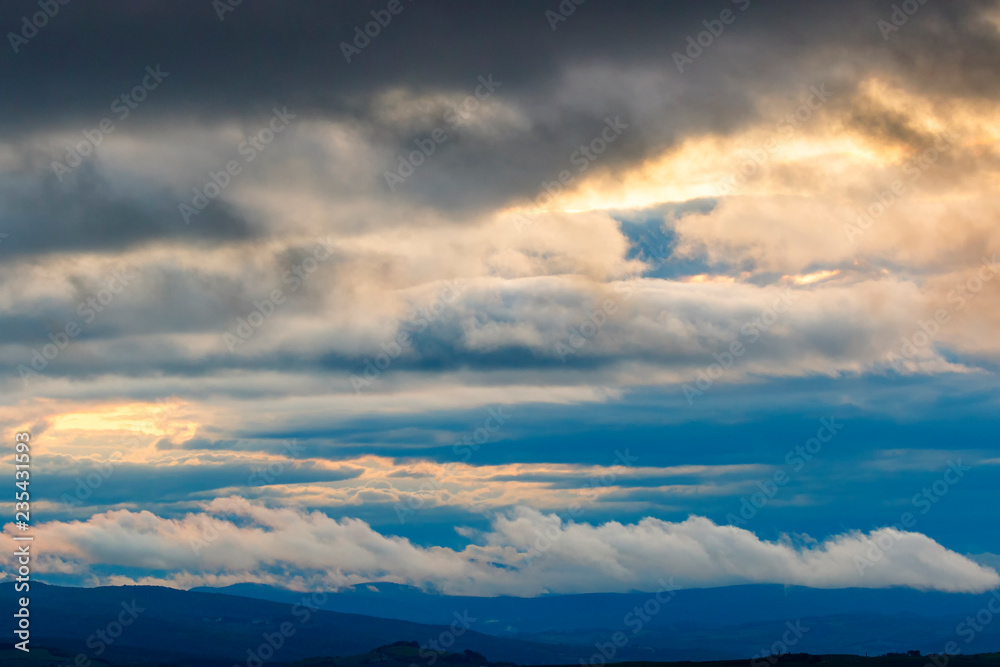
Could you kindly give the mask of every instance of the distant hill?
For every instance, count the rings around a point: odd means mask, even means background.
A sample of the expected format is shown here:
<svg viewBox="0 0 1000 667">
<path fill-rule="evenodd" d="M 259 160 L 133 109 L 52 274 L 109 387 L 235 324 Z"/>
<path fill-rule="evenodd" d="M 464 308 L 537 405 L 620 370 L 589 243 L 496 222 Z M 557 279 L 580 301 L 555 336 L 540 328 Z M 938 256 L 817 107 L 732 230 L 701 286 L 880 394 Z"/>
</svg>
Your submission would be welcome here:
<svg viewBox="0 0 1000 667">
<path fill-rule="evenodd" d="M 406 667 L 448 667 L 444 657 L 433 658 L 437 650 L 460 655 L 447 658 L 460 664 L 462 656 L 480 654 L 494 663 L 569 664 L 599 662 L 616 636 L 623 643 L 614 647 L 609 661 L 741 660 L 745 662 L 786 635 L 790 623 L 801 630 L 790 650 L 815 654 L 880 654 L 913 650 L 940 653 L 949 642 L 957 642 L 963 652 L 1000 651 L 1000 619 L 984 626 L 968 644 L 957 633 L 958 624 L 984 607 L 990 596 L 942 596 L 903 591 L 844 592 L 790 589 L 778 599 L 772 586 L 682 591 L 639 624 L 633 612 L 651 599 L 651 594 L 559 596 L 532 599 L 448 597 L 382 584 L 328 596 L 327 606 L 366 606 L 384 616 L 413 614 L 424 622 L 299 607 L 303 594 L 254 586 L 253 594 L 281 599 L 265 600 L 214 592 L 178 590 L 147 586 L 83 588 L 57 587 L 31 583 L 32 645 L 114 663 L 150 664 L 151 655 L 164 664 L 206 667 L 266 664 L 355 656 L 384 667 L 408 651 L 418 654 Z M 127 612 L 135 600 L 136 619 L 112 641 L 103 642 L 96 633 Z M 7 608 L 13 608 L 13 584 L 0 585 Z M 374 649 L 405 641 L 388 654 Z M 248 592 L 247 587 L 231 587 L 225 590 Z M 905 612 L 892 605 L 913 605 Z M 872 610 L 857 611 L 866 602 Z"/>
<path fill-rule="evenodd" d="M 871 657 L 848 655 L 825 655 L 791 654 L 782 656 L 773 667 L 925 667 L 929 662 L 928 657 L 883 656 Z M 321 658 L 297 662 L 285 667 L 363 667 L 373 665 L 381 667 L 412 667 L 415 655 L 397 647 L 384 647 L 368 654 L 334 659 Z M 748 660 L 739 660 L 699 662 L 630 662 L 616 663 L 617 667 L 689 667 L 693 664 L 703 667 L 747 667 Z M 948 656 L 948 660 L 955 667 L 996 667 L 1000 662 L 1000 654 L 978 654 L 974 655 Z M 452 654 L 445 657 L 440 664 L 446 667 L 501 667 L 497 663 L 470 661 L 469 656 Z"/>
<path fill-rule="evenodd" d="M 989 625 L 967 646 L 956 634 L 956 626 L 967 616 L 976 614 L 991 598 L 989 594 L 953 594 L 902 589 L 814 589 L 770 584 L 682 590 L 650 617 L 622 653 L 631 658 L 646 657 L 659 660 L 736 658 L 751 655 L 771 644 L 786 620 L 810 618 L 810 630 L 802 640 L 804 651 L 828 654 L 877 654 L 909 650 L 940 651 L 948 641 L 958 640 L 965 650 L 983 652 L 1000 650 L 1000 622 Z M 324 609 L 430 623 L 445 623 L 455 610 L 466 610 L 478 620 L 475 629 L 495 636 L 592 647 L 617 630 L 631 631 L 624 621 L 630 611 L 649 602 L 651 593 L 563 595 L 532 598 L 444 596 L 390 583 L 377 583 L 329 593 Z M 217 589 L 196 589 L 287 602 L 302 594 L 255 584 L 243 584 Z"/>
<path fill-rule="evenodd" d="M 306 607 L 247 598 L 146 586 L 83 588 L 49 586 L 32 581 L 30 592 L 33 646 L 55 649 L 63 653 L 122 662 L 148 660 L 152 654 L 166 663 L 177 662 L 194 667 L 214 665 L 222 661 L 241 664 L 271 636 L 281 647 L 274 651 L 274 661 L 286 662 L 319 656 L 343 656 L 366 653 L 374 649 L 403 639 L 424 644 L 444 637 L 450 651 L 472 650 L 505 662 L 530 663 L 572 663 L 581 651 L 487 635 L 456 625 L 455 631 L 446 625 L 433 625 L 325 611 L 311 611 Z M 117 638 L 105 644 L 96 633 L 105 629 L 123 614 L 130 624 Z M 0 585 L 5 608 L 14 608 L 13 584 Z M 133 600 L 138 611 L 133 621 L 129 616 Z M 282 626 L 288 630 L 288 637 L 281 636 Z"/>
<path fill-rule="evenodd" d="M 626 613 L 651 598 L 648 592 L 541 596 L 533 598 L 448 596 L 425 592 L 417 588 L 390 583 L 374 583 L 330 593 L 324 609 L 426 623 L 447 622 L 456 609 L 468 609 L 472 615 L 488 619 L 480 630 L 498 635 L 615 627 Z M 887 589 L 820 589 L 774 585 L 743 585 L 680 591 L 649 623 L 654 626 L 683 622 L 731 625 L 761 621 L 854 614 L 883 615 L 911 614 L 928 618 L 954 617 L 958 619 L 981 608 L 987 599 L 984 595 L 925 592 L 905 588 Z M 202 592 L 214 592 L 275 601 L 292 601 L 302 594 L 258 584 L 238 584 L 220 588 L 199 587 L 191 590 Z"/>
<path fill-rule="evenodd" d="M 53 650 L 38 646 L 32 648 L 27 653 L 13 648 L 9 643 L 0 643 L 0 664 L 4 667 L 72 667 L 74 655 L 57 650 Z M 93 659 L 87 667 L 119 667 L 100 660 Z"/>
<path fill-rule="evenodd" d="M 428 663 L 421 658 L 420 648 L 408 642 L 398 642 L 358 655 L 339 657 L 316 657 L 291 662 L 271 661 L 265 663 L 271 667 L 409 667 Z M 786 654 L 776 660 L 773 667 L 924 667 L 931 662 L 928 657 L 889 656 L 867 657 L 843 655 Z M 37 648 L 27 654 L 0 646 L 0 664 L 4 667 L 65 667 L 71 663 L 74 655 Z M 514 667 L 509 663 L 496 663 L 479 654 L 467 651 L 460 653 L 439 652 L 435 664 L 439 667 Z M 738 660 L 702 662 L 629 662 L 617 663 L 617 667 L 689 667 L 694 664 L 700 667 L 747 667 L 747 659 Z M 95 661 L 85 667 L 188 667 L 191 663 L 187 661 L 164 661 L 156 656 L 131 663 Z M 1000 662 L 1000 654 L 948 656 L 948 663 L 956 667 L 996 667 Z M 232 667 L 228 662 L 203 663 L 207 667 Z"/>
</svg>

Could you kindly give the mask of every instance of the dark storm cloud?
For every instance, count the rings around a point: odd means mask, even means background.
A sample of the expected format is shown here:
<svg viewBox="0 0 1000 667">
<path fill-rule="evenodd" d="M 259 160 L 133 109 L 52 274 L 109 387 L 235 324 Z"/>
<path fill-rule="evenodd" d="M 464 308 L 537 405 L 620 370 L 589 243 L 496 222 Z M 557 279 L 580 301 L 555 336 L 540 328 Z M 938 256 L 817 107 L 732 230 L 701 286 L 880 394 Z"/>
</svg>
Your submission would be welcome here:
<svg viewBox="0 0 1000 667">
<path fill-rule="evenodd" d="M 246 313 L 256 295 L 238 279 L 208 272 L 186 271 L 173 267 L 157 266 L 135 267 L 122 262 L 116 269 L 98 277 L 69 274 L 66 279 L 74 288 L 72 297 L 64 300 L 47 299 L 38 303 L 28 312 L 0 314 L 0 343 L 24 343 L 31 346 L 44 344 L 50 332 L 59 332 L 74 324 L 79 328 L 75 341 L 105 341 L 128 335 L 143 335 L 223 330 L 231 320 Z M 111 284 L 115 276 L 123 278 L 124 286 L 111 304 L 102 308 L 95 298 Z M 72 365 L 75 345 L 68 349 L 64 360 Z"/>
<path fill-rule="evenodd" d="M 131 87 L 146 65 L 163 64 L 177 89 L 155 104 L 161 109 L 190 112 L 195 118 L 215 113 L 236 116 L 280 102 L 324 112 L 353 113 L 363 110 L 351 103 L 359 96 L 393 85 L 463 90 L 489 71 L 507 77 L 512 88 L 531 92 L 545 89 L 567 64 L 593 62 L 674 65 L 670 54 L 685 47 L 684 38 L 704 29 L 700 21 L 715 19 L 723 9 L 735 10 L 738 20 L 726 30 L 737 39 L 774 39 L 766 48 L 775 62 L 796 49 L 816 49 L 873 38 L 872 49 L 916 55 L 923 39 L 946 38 L 957 48 L 935 53 L 935 73 L 945 85 L 947 70 L 955 67 L 998 76 L 986 58 L 997 45 L 986 26 L 975 21 L 976 9 L 994 4 L 978 0 L 927 4 L 894 40 L 883 40 L 874 21 L 889 16 L 892 4 L 859 0 L 803 4 L 790 1 L 640 2 L 618 5 L 589 3 L 553 32 L 544 14 L 558 3 L 403 2 L 404 10 L 348 64 L 338 44 L 352 39 L 354 28 L 372 20 L 370 11 L 383 9 L 378 3 L 270 3 L 246 0 L 220 22 L 211 2 L 139 3 L 120 0 L 97 5 L 69 4 L 17 55 L 6 49 L 3 84 L 24 91 L 31 103 L 10 96 L 1 103 L 6 129 L 37 127 L 80 113 L 90 104 L 106 107 L 108 101 Z M 37 2 L 25 1 L 8 4 L 6 30 L 17 30 L 20 16 L 37 11 Z M 996 87 L 965 86 L 963 91 L 995 95 Z M 753 63 L 720 63 L 747 72 Z M 697 77 L 720 75 L 707 66 Z M 737 9 L 747 3 L 745 15 Z"/>
<path fill-rule="evenodd" d="M 492 137 L 456 130 L 447 145 L 394 194 L 448 208 L 482 208 L 537 194 L 541 183 L 567 167 L 571 153 L 601 130 L 605 117 L 619 115 L 630 127 L 594 168 L 609 169 L 655 155 L 689 134 L 730 131 L 756 118 L 755 98 L 768 93 L 794 94 L 820 79 L 852 86 L 867 72 L 885 70 L 910 80 L 920 88 L 976 96 L 995 96 L 1000 89 L 995 63 L 1000 52 L 995 32 L 978 19 L 982 9 L 995 3 L 971 0 L 925 4 L 901 29 L 884 40 L 876 22 L 891 17 L 891 3 L 856 0 L 802 4 L 789 1 L 690 2 L 586 3 L 553 30 L 545 12 L 559 3 L 508 3 L 410 2 L 348 64 L 341 47 L 384 3 L 268 3 L 246 0 L 220 20 L 211 2 L 68 4 L 17 54 L 6 50 L 2 86 L 17 93 L 0 99 L 0 134 L 17 138 L 56 127 L 80 129 L 105 113 L 110 101 L 131 90 L 146 66 L 162 65 L 172 78 L 130 123 L 130 129 L 252 119 L 283 104 L 305 116 L 359 121 L 390 156 L 383 167 L 394 168 L 397 154 L 440 124 L 440 118 L 399 124 L 379 119 L 373 109 L 379 95 L 396 86 L 423 93 L 473 94 L 479 77 L 492 74 L 503 86 L 492 95 L 526 115 L 528 124 Z M 736 20 L 681 73 L 671 57 L 726 8 L 736 13 Z M 606 68 L 603 77 L 556 96 L 573 68 Z M 38 10 L 32 1 L 12 5 L 7 28 L 15 31 L 20 16 Z M 382 172 L 371 174 L 372 186 L 384 187 Z M 650 75 L 629 79 L 624 70 Z"/>
<path fill-rule="evenodd" d="M 258 235 L 258 230 L 224 201 L 213 202 L 201 214 L 197 224 L 186 225 L 178 212 L 179 197 L 163 187 L 138 194 L 108 180 L 94 162 L 85 162 L 60 180 L 44 161 L 35 159 L 37 165 L 19 174 L 0 177 L 0 199 L 3 203 L 2 228 L 9 236 L 4 245 L 5 254 L 26 255 L 53 252 L 89 251 L 114 252 L 155 240 L 199 240 L 215 243 L 250 239 Z"/>
<path fill-rule="evenodd" d="M 172 74 L 174 89 L 167 99 L 156 101 L 160 112 L 186 112 L 193 119 L 240 115 L 281 102 L 319 113 L 360 113 L 367 94 L 401 83 L 427 89 L 463 89 L 487 72 L 504 73 L 512 87 L 545 86 L 559 73 L 560 65 L 586 53 L 589 60 L 658 56 L 668 62 L 673 46 L 668 39 L 702 17 L 702 10 L 687 3 L 648 3 L 611 9 L 595 4 L 579 11 L 565 29 L 552 32 L 544 15 L 545 6 L 537 3 L 503 3 L 471 5 L 457 2 L 405 2 L 403 11 L 348 65 L 338 43 L 354 39 L 353 29 L 371 20 L 370 11 L 383 9 L 375 4 L 307 2 L 281 5 L 247 0 L 221 22 L 210 2 L 140 3 L 122 1 L 97 5 L 70 4 L 16 55 L 7 50 L 4 84 L 22 90 L 30 101 L 6 99 L 1 107 L 8 131 L 61 124 L 88 111 L 101 112 L 110 100 L 132 87 L 137 70 L 159 63 Z M 38 11 L 35 1 L 10 4 L 6 29 L 16 31 L 21 15 Z M 72 44 L 74 58 L 66 51 Z"/>
<path fill-rule="evenodd" d="M 927 5 L 885 41 L 875 22 L 891 9 L 871 1 L 813 3 L 755 2 L 685 72 L 678 72 L 670 55 L 725 9 L 738 3 L 636 3 L 624 7 L 586 3 L 553 32 L 545 16 L 545 4 L 473 5 L 411 2 L 350 64 L 345 62 L 339 44 L 377 5 L 265 4 L 246 0 L 220 22 L 210 3 L 163 4 L 112 3 L 99 6 L 69 3 L 17 55 L 8 51 L 0 81 L 19 93 L 0 99 L 0 129 L 17 146 L 30 146 L 32 136 L 55 130 L 78 132 L 108 112 L 109 101 L 134 85 L 146 66 L 162 65 L 170 74 L 129 123 L 128 131 L 183 131 L 187 126 L 246 120 L 279 104 L 306 116 L 349 119 L 364 126 L 367 136 L 395 151 L 438 120 L 393 122 L 378 114 L 379 96 L 396 85 L 417 91 L 470 93 L 480 76 L 492 74 L 503 83 L 496 98 L 517 107 L 529 123 L 501 135 L 456 134 L 394 197 L 432 198 L 437 206 L 492 205 L 517 196 L 535 195 L 542 179 L 552 179 L 578 145 L 603 128 L 603 117 L 620 113 L 630 126 L 603 157 L 599 167 L 628 165 L 695 131 L 722 132 L 756 117 L 755 97 L 788 90 L 793 98 L 826 74 L 842 78 L 845 94 L 830 104 L 855 105 L 854 124 L 877 136 L 905 142 L 922 142 L 905 117 L 854 100 L 850 85 L 883 66 L 903 76 L 920 71 L 916 86 L 934 91 L 939 85 L 965 94 L 992 95 L 994 87 L 981 87 L 988 74 L 977 63 L 996 49 L 996 36 L 971 17 L 988 4 L 970 1 Z M 133 376 L 205 376 L 220 370 L 277 370 L 339 376 L 363 372 L 369 353 L 315 345 L 265 355 L 232 355 L 220 340 L 281 277 L 247 288 L 240 279 L 204 271 L 143 269 L 150 276 L 139 289 L 81 333 L 81 341 L 107 341 L 123 334 L 209 332 L 219 334 L 217 348 L 181 356 L 182 342 L 132 341 L 111 351 L 74 345 L 45 371 L 50 378 L 92 376 L 96 363 L 105 372 Z M 552 378 L 610 369 L 625 360 L 666 367 L 712 364 L 714 348 L 669 343 L 658 332 L 603 346 L 603 336 L 590 341 L 580 354 L 561 355 L 557 349 L 595 306 L 587 294 L 563 293 L 525 295 L 518 307 L 487 299 L 471 300 L 413 337 L 411 349 L 397 361 L 379 383 L 393 383 L 397 374 L 447 371 L 544 370 Z M 40 253 L 84 249 L 110 251 L 161 239 L 230 242 L 252 239 L 258 232 L 222 199 L 214 200 L 192 225 L 183 225 L 176 195 L 151 183 L 140 193 L 102 176 L 99 161 L 79 167 L 60 184 L 46 161 L 27 161 L 20 172 L 0 178 L 5 253 Z M 877 356 L 870 331 L 852 324 L 829 326 L 824 319 L 806 322 L 795 335 L 764 339 L 753 350 L 756 360 L 803 358 L 818 350 L 833 359 Z M 76 299 L 53 305 L 51 299 L 2 322 L 0 340 L 43 346 L 91 287 L 80 289 Z M 531 326 L 539 342 L 529 345 L 517 339 L 476 346 L 465 331 L 471 321 Z M 650 259 L 650 253 L 670 252 L 673 236 L 661 229 L 622 223 L 634 242 L 632 257 Z M 936 37 L 969 40 L 924 71 L 912 69 L 897 53 L 923 47 L 929 55 Z M 666 262 L 652 275 L 673 276 L 705 270 L 697 261 Z M 727 309 L 716 317 L 720 323 L 738 326 L 755 314 Z M 638 321 L 621 315 L 604 331 L 627 334 Z M 13 6 L 7 16 L 18 17 L 36 9 L 32 2 Z M 299 261 L 300 251 L 287 251 L 280 259 L 281 270 Z M 307 299 L 282 307 L 282 317 L 315 303 Z M 575 68 L 590 68 L 573 86 L 565 83 Z M 709 211 L 707 200 L 692 202 L 690 211 Z M 662 206 L 652 218 L 683 214 Z M 649 303 L 644 319 L 656 318 L 661 309 Z M 977 81 L 962 84 L 964 69 Z M 550 320 L 547 313 L 560 310 L 563 318 Z M 700 306 L 688 304 L 691 320 Z"/>
</svg>

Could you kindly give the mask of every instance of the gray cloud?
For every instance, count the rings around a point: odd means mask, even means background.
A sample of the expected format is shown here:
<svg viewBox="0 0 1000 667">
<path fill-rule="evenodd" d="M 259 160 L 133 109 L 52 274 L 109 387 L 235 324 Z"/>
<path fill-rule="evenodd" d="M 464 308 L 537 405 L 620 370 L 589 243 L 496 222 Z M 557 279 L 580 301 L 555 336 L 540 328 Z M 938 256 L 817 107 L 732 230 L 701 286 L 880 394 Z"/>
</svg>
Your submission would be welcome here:
<svg viewBox="0 0 1000 667">
<path fill-rule="evenodd" d="M 4 244 L 3 253 L 17 255 L 75 252 L 117 252 L 154 241 L 182 241 L 213 244 L 250 240 L 260 232 L 225 201 L 216 201 L 206 208 L 197 225 L 186 225 L 178 211 L 178 202 L 184 200 L 178 194 L 152 183 L 141 184 L 143 191 L 135 191 L 136 183 L 128 184 L 110 179 L 95 161 L 87 161 L 59 180 L 47 163 L 36 158 L 25 172 L 0 175 L 0 196 L 4 209 L 1 225 L 9 237 Z"/>
<path fill-rule="evenodd" d="M 849 90 L 867 71 L 897 75 L 923 91 L 978 97 L 995 95 L 1000 39 L 981 19 L 982 12 L 996 3 L 974 0 L 928 4 L 892 39 L 884 41 L 875 23 L 892 11 L 882 3 L 863 0 L 833 3 L 753 2 L 743 14 L 731 3 L 634 2 L 626 9 L 596 4 L 582 7 L 553 32 L 540 5 L 520 4 L 475 8 L 456 2 L 410 3 L 349 65 L 337 45 L 371 18 L 368 7 L 322 3 L 266 4 L 249 0 L 220 22 L 210 4 L 66 6 L 16 58 L 11 53 L 0 84 L 20 93 L 0 102 L 1 132 L 8 137 L 39 136 L 54 129 L 81 131 L 105 114 L 110 100 L 130 88 L 146 65 L 161 63 L 171 73 L 169 81 L 127 121 L 129 133 L 233 120 L 248 130 L 275 105 L 289 107 L 305 118 L 337 119 L 357 124 L 383 153 L 381 167 L 370 174 L 372 186 L 383 186 L 382 170 L 396 166 L 396 156 L 443 121 L 435 111 L 421 118 L 391 119 L 377 113 L 384 93 L 402 88 L 417 96 L 472 95 L 479 76 L 492 74 L 504 85 L 493 97 L 525 118 L 522 124 L 482 135 L 455 129 L 450 140 L 397 194 L 435 207 L 483 210 L 538 193 L 541 183 L 566 168 L 570 154 L 599 131 L 606 115 L 619 115 L 632 126 L 594 168 L 615 169 L 657 154 L 687 136 L 708 133 L 724 134 L 758 118 L 757 100 L 764 95 L 790 94 L 822 81 Z M 728 7 L 739 17 L 685 72 L 678 72 L 671 56 Z M 68 58 L 59 45 L 70 43 L 85 57 Z"/>
<path fill-rule="evenodd" d="M 88 575 L 95 566 L 114 572 L 124 566 L 154 568 L 175 573 L 163 581 L 139 578 L 139 582 L 190 586 L 219 575 L 237 575 L 242 581 L 262 581 L 276 573 L 317 588 L 350 585 L 376 580 L 432 587 L 449 594 L 534 596 L 546 593 L 653 590 L 667 577 L 679 588 L 746 583 L 779 583 L 827 588 L 906 586 L 924 590 L 983 592 L 1000 584 L 996 571 L 949 550 L 923 534 L 884 528 L 865 534 L 856 531 L 832 536 L 819 543 L 808 538 L 767 542 L 748 531 L 716 524 L 698 515 L 677 523 L 648 518 L 634 524 L 610 522 L 599 525 L 570 522 L 526 508 L 495 516 L 489 531 L 460 530 L 475 542 L 461 550 L 420 547 L 403 538 L 385 536 L 358 519 L 335 520 L 321 514 L 255 505 L 238 498 L 217 499 L 207 506 L 207 512 L 169 521 L 151 513 L 111 512 L 93 516 L 86 522 L 51 522 L 35 527 L 36 542 L 44 547 L 47 560 L 39 561 L 38 572 L 51 568 Z M 863 558 L 877 541 L 884 554 L 860 572 L 855 561 Z"/>
</svg>

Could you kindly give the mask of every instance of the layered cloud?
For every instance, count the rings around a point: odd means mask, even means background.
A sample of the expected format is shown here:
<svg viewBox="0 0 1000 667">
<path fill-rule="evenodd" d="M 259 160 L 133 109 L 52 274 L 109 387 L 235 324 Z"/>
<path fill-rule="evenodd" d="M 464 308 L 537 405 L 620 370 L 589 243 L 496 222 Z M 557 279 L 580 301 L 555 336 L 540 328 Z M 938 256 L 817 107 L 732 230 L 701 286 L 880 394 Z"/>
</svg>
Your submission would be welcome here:
<svg viewBox="0 0 1000 667">
<path fill-rule="evenodd" d="M 386 576 L 454 590 L 540 592 L 544 574 L 558 590 L 578 590 L 571 576 L 613 589 L 651 585 L 639 558 L 672 559 L 691 584 L 782 580 L 809 585 L 850 585 L 853 547 L 881 536 L 899 544 L 861 583 L 979 591 L 990 577 L 921 534 L 844 532 L 885 520 L 877 512 L 914 494 L 893 475 L 908 465 L 943 468 L 951 450 L 977 462 L 996 407 L 1000 289 L 998 82 L 1000 47 L 996 1 L 926 3 L 896 31 L 884 29 L 892 8 L 865 0 L 824 5 L 740 2 L 639 2 L 625 8 L 586 4 L 555 25 L 543 7 L 476 8 L 453 2 L 411 3 L 350 59 L 342 48 L 372 16 L 362 6 L 242 4 L 219 17 L 212 5 L 70 4 L 14 53 L 0 80 L 15 93 L 0 102 L 0 388 L 3 430 L 32 429 L 38 447 L 42 506 L 83 521 L 49 526 L 68 573 L 87 575 L 86 538 L 122 520 L 151 541 L 122 552 L 152 568 L 152 543 L 222 519 L 186 513 L 217 496 L 239 495 L 290 506 L 285 511 L 221 501 L 241 518 L 230 532 L 254 554 L 241 571 L 202 567 L 186 554 L 162 561 L 193 581 L 264 578 L 279 561 L 250 544 L 277 511 L 310 529 L 311 550 L 342 530 L 416 558 L 382 563 Z M 720 515 L 805 436 L 774 433 L 789 413 L 816 419 L 846 412 L 867 420 L 826 454 L 829 466 L 772 506 L 845 507 L 834 478 L 868 494 L 847 518 L 822 516 L 821 544 L 794 547 L 670 514 Z M 632 449 L 644 462 L 599 492 L 600 522 L 620 511 L 633 523 L 570 524 L 524 510 L 496 519 L 475 547 L 433 549 L 377 533 L 396 519 L 391 507 L 418 497 L 428 524 L 451 526 L 458 511 L 483 517 L 521 505 L 560 512 L 579 498 L 582 481 L 609 473 L 612 452 Z M 558 550 L 524 564 L 522 530 L 553 524 L 566 544 L 606 538 L 609 575 Z M 452 444 L 472 434 L 498 405 L 529 415 L 456 462 Z M 995 554 L 1000 545 L 978 541 L 976 525 L 930 521 L 926 533 L 958 549 Z M 302 581 L 343 569 L 361 581 L 379 572 L 316 560 L 281 564 Z M 109 464 L 116 471 L 69 509 L 57 496 Z M 688 46 L 725 8 L 738 17 L 705 47 Z M 702 582 L 683 555 L 689 538 L 712 565 Z M 628 541 L 647 532 L 663 544 L 632 557 Z M 364 516 L 371 526 L 303 512 L 318 509 Z M 252 471 L 281 465 L 280 481 L 256 485 Z M 443 21 L 453 27 L 440 50 L 426 48 Z M 735 440 L 729 427 L 742 421 L 755 438 Z M 60 45 L 73 43 L 87 57 L 67 58 Z M 303 455 L 287 457 L 285 441 L 301 443 Z M 945 430 L 956 412 L 972 421 Z"/>
<path fill-rule="evenodd" d="M 619 367 L 607 377 L 617 385 L 635 382 L 623 368 L 638 357 L 662 369 L 651 381 L 676 382 L 731 343 L 758 306 L 790 286 L 800 304 L 769 333 L 749 373 L 771 375 L 882 371 L 888 357 L 940 310 L 949 321 L 893 368 L 910 372 L 962 371 L 947 354 L 996 359 L 994 340 L 979 333 L 990 324 L 999 281 L 991 184 L 996 178 L 989 112 L 973 105 L 961 115 L 925 96 L 905 99 L 910 132 L 875 131 L 856 118 L 869 97 L 892 95 L 873 83 L 851 100 L 821 109 L 772 154 L 767 149 L 766 122 L 721 135 L 695 135 L 692 148 L 671 149 L 657 162 L 611 174 L 594 169 L 540 210 L 532 202 L 489 211 L 457 211 L 405 202 L 380 187 L 357 184 L 355 156 L 375 151 L 371 138 L 336 121 L 303 119 L 275 142 L 207 208 L 188 222 L 174 209 L 211 181 L 209 168 L 193 189 L 183 183 L 212 142 L 198 135 L 181 151 L 172 133 L 139 137 L 141 150 L 107 149 L 98 162 L 48 186 L 57 197 L 42 196 L 46 188 L 10 188 L 12 233 L 5 247 L 17 257 L 4 272 L 5 332 L 0 357 L 19 371 L 6 388 L 32 391 L 46 380 L 101 372 L 126 377 L 240 374 L 282 372 L 333 375 L 334 385 L 347 390 L 349 376 L 404 332 L 413 334 L 391 372 L 471 368 L 475 370 Z M 664 257 L 639 255 L 623 224 L 650 215 L 654 231 L 668 239 Z M 620 206 L 658 206 L 678 196 L 713 196 L 711 208 L 658 217 L 655 211 Z M 675 173 L 688 173 L 694 160 L 709 191 L 673 193 L 653 185 Z M 72 323 L 78 332 L 69 348 L 49 365 L 35 353 Z M 599 327 L 568 357 L 557 348 L 596 317 Z M 137 274 L 119 293 L 90 306 L 125 266 Z M 225 165 L 227 133 L 239 144 L 237 128 L 219 128 L 212 134 L 219 164 Z M 175 187 L 173 208 L 159 205 L 157 187 Z M 145 194 L 122 194 L 126 181 L 144 183 Z M 745 184 L 734 190 L 729 180 L 751 170 Z M 169 150 L 169 158 L 150 162 L 143 157 Z M 314 164 L 302 164 L 307 145 Z M 761 353 L 769 344 L 783 354 Z M 126 224 L 127 234 L 106 227 Z"/>
<path fill-rule="evenodd" d="M 88 575 L 91 583 L 132 581 L 183 586 L 254 580 L 297 588 L 328 588 L 374 581 L 388 581 L 433 588 L 447 594 L 535 596 L 544 593 L 575 593 L 601 591 L 655 590 L 666 580 L 679 587 L 700 587 L 744 583 L 778 583 L 826 588 L 906 586 L 926 590 L 980 592 L 1000 586 L 997 572 L 946 549 L 924 535 L 885 527 L 867 534 L 852 532 L 817 542 L 804 535 L 775 542 L 762 541 L 751 532 L 693 516 L 678 524 L 649 518 L 634 524 L 609 523 L 597 525 L 564 521 L 525 507 L 495 518 L 488 532 L 464 531 L 474 542 L 461 550 L 417 545 L 406 539 L 384 535 L 357 519 L 334 520 L 319 512 L 309 513 L 289 508 L 266 508 L 239 498 L 221 498 L 211 502 L 205 512 L 168 520 L 149 512 L 114 511 L 96 515 L 85 522 L 47 523 L 36 528 L 36 542 L 42 555 L 37 567 L 42 573 Z M 116 573 L 126 567 L 168 573 L 137 577 Z"/>
</svg>

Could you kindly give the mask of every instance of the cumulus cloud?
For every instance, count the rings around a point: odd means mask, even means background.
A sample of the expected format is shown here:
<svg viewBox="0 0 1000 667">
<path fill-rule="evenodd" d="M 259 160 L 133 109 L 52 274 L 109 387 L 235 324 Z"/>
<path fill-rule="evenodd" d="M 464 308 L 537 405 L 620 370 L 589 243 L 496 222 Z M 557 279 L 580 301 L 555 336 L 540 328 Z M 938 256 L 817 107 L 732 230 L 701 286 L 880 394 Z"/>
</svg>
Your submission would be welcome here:
<svg viewBox="0 0 1000 667">
<path fill-rule="evenodd" d="M 229 580 L 284 582 L 312 587 L 332 587 L 374 581 L 389 581 L 433 588 L 447 594 L 536 596 L 545 593 L 651 590 L 670 577 L 680 587 L 706 587 L 746 583 L 778 583 L 826 588 L 904 586 L 924 590 L 979 592 L 1000 586 L 998 573 L 942 546 L 925 535 L 888 528 L 830 536 L 820 542 L 804 536 L 768 542 L 741 528 L 719 525 L 696 515 L 678 523 L 648 517 L 630 525 L 613 522 L 596 525 L 567 521 L 523 507 L 495 517 L 488 531 L 461 530 L 474 542 L 460 550 L 415 544 L 406 539 L 382 534 L 360 519 L 334 520 L 322 513 L 286 508 L 268 508 L 234 497 L 213 500 L 202 512 L 168 520 L 147 511 L 115 511 L 98 514 L 83 522 L 49 522 L 35 528 L 36 543 L 40 545 L 39 572 L 89 574 L 92 582 L 109 580 L 91 568 L 111 573 L 119 583 L 129 577 L 120 568 L 135 567 L 168 573 L 138 580 L 184 585 Z"/>
</svg>

